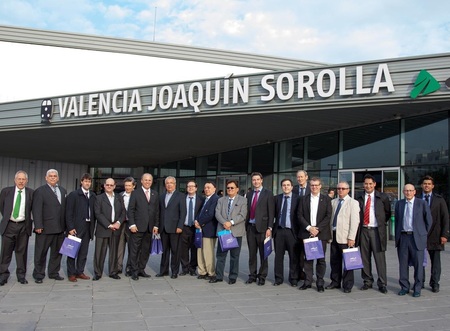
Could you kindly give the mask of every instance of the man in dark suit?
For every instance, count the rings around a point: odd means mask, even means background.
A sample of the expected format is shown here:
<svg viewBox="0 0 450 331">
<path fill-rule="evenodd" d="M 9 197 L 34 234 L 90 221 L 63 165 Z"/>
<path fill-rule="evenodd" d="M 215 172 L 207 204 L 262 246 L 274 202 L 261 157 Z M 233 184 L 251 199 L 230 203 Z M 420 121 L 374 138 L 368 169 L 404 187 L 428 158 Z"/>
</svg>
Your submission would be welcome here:
<svg viewBox="0 0 450 331">
<path fill-rule="evenodd" d="M 409 263 L 413 263 L 414 271 L 413 297 L 420 297 L 423 281 L 423 272 L 424 250 L 427 244 L 427 236 L 432 223 L 432 218 L 430 209 L 427 203 L 423 200 L 415 198 L 416 190 L 412 184 L 406 184 L 403 191 L 405 198 L 398 201 L 395 207 L 395 244 L 397 248 L 399 264 L 399 282 L 401 289 L 397 294 L 402 296 L 406 294 L 410 291 L 409 272 Z"/>
<path fill-rule="evenodd" d="M 136 180 L 132 177 L 127 177 L 123 180 L 123 184 L 125 191 L 121 193 L 122 199 L 123 200 L 126 213 L 126 217 L 119 230 L 119 234 L 118 255 L 118 271 L 120 275 L 122 272 L 126 246 L 128 245 L 129 241 L 130 233 L 128 219 L 128 210 L 129 202 L 131 194 L 134 190 L 136 185 Z M 132 276 L 131 269 L 131 264 L 128 252 L 128 258 L 125 269 L 125 276 Z"/>
<path fill-rule="evenodd" d="M 331 240 L 331 226 L 330 221 L 332 212 L 331 199 L 326 195 L 321 194 L 321 178 L 313 177 L 310 181 L 311 193 L 300 199 L 298 210 L 298 216 L 300 223 L 300 230 L 299 234 L 300 238 L 305 239 L 312 237 L 317 237 L 322 244 L 324 253 L 326 253 L 327 242 Z M 326 265 L 325 258 L 319 258 L 316 264 L 316 282 L 318 293 L 324 292 L 324 277 L 326 269 Z M 314 260 L 305 260 L 305 280 L 303 284 L 299 289 L 304 290 L 310 288 L 313 281 L 313 264 Z"/>
<path fill-rule="evenodd" d="M 230 230 L 232 234 L 237 240 L 239 246 L 223 252 L 220 244 L 217 245 L 216 256 L 217 260 L 216 265 L 216 276 L 210 278 L 209 283 L 223 282 L 224 271 L 227 254 L 230 252 L 230 257 L 229 284 L 231 285 L 235 284 L 239 273 L 239 261 L 242 244 L 242 238 L 245 234 L 245 222 L 247 215 L 247 199 L 238 194 L 239 190 L 238 182 L 235 180 L 228 180 L 226 185 L 227 195 L 219 199 L 216 208 L 215 215 L 218 222 L 217 231 Z"/>
<path fill-rule="evenodd" d="M 434 186 L 434 179 L 430 176 L 425 176 L 422 180 L 421 186 L 423 191 L 419 198 L 423 199 L 430 207 L 433 222 L 429 231 L 427 241 L 427 249 L 430 257 L 431 267 L 431 274 L 429 284 L 431 286 L 432 292 L 437 293 L 441 289 L 439 284 L 441 273 L 441 263 L 440 252 L 444 250 L 444 246 L 449 237 L 449 217 L 448 208 L 444 198 L 440 195 L 433 192 Z M 425 280 L 425 274 L 424 276 L 424 282 Z"/>
<path fill-rule="evenodd" d="M 298 170 L 296 174 L 296 178 L 299 185 L 295 185 L 292 192 L 293 194 L 298 196 L 301 198 L 312 193 L 309 185 L 308 184 L 308 175 L 306 171 L 304 170 Z M 298 246 L 300 246 L 299 257 L 300 255 L 299 266 L 300 269 L 299 274 L 299 279 L 305 280 L 304 266 L 305 256 L 303 251 L 304 247 L 302 243 Z"/>
<path fill-rule="evenodd" d="M 95 234 L 94 271 L 95 274 L 93 278 L 94 282 L 102 277 L 107 250 L 109 250 L 108 265 L 109 277 L 115 279 L 120 279 L 117 267 L 117 260 L 118 246 L 120 235 L 119 228 L 125 217 L 125 209 L 121 196 L 114 192 L 116 186 L 114 179 L 109 178 L 105 181 L 104 188 L 104 192 L 96 197 L 95 206 L 96 229 Z"/>
<path fill-rule="evenodd" d="M 0 194 L 0 212 L 2 215 L 2 219 L 0 223 L 0 233 L 2 237 L 1 243 L 0 264 L 0 287 L 6 284 L 10 274 L 8 269 L 11 261 L 13 252 L 15 253 L 16 265 L 16 273 L 18 281 L 22 284 L 26 284 L 29 282 L 25 279 L 27 263 L 27 257 L 29 237 L 31 236 L 32 228 L 31 210 L 32 202 L 33 190 L 26 187 L 28 180 L 28 174 L 21 170 L 16 173 L 14 178 L 15 186 L 7 187 L 2 190 Z"/>
<path fill-rule="evenodd" d="M 163 250 L 160 267 L 160 272 L 155 276 L 162 277 L 169 274 L 169 261 L 172 272 L 171 278 L 176 279 L 178 276 L 180 263 L 179 248 L 180 236 L 183 230 L 183 225 L 186 218 L 186 210 L 185 195 L 176 190 L 176 179 L 169 175 L 165 180 L 166 193 L 160 196 L 160 221 L 159 232 L 161 235 Z"/>
<path fill-rule="evenodd" d="M 358 231 L 359 223 L 359 213 L 360 209 L 358 201 L 349 196 L 349 183 L 342 181 L 337 184 L 338 199 L 332 200 L 332 232 L 333 238 L 330 246 L 330 260 L 331 272 L 330 274 L 331 282 L 325 289 L 332 289 L 341 288 L 341 283 L 343 288 L 344 293 L 350 293 L 354 283 L 354 274 L 353 270 L 343 270 L 343 249 L 355 246 L 355 239 Z"/>
<path fill-rule="evenodd" d="M 271 236 L 271 231 L 273 226 L 274 216 L 274 209 L 273 196 L 272 192 L 262 187 L 263 181 L 262 174 L 258 172 L 252 172 L 251 177 L 253 188 L 247 195 L 247 208 L 248 212 L 246 222 L 246 231 L 249 254 L 249 277 L 245 284 L 250 284 L 257 281 L 260 286 L 264 285 L 268 272 L 268 260 L 264 258 L 264 242 L 265 238 Z M 259 251 L 260 267 L 257 271 L 257 255 Z"/>
<path fill-rule="evenodd" d="M 275 279 L 274 286 L 282 285 L 284 278 L 284 259 L 285 251 L 287 251 L 289 256 L 289 281 L 292 286 L 297 286 L 299 277 L 299 261 L 300 243 L 298 239 L 298 235 L 300 227 L 298 220 L 297 209 L 299 200 L 298 195 L 293 194 L 293 185 L 291 179 L 282 179 L 281 184 L 283 193 L 276 196 L 275 201 L 275 222 L 272 229 L 275 249 L 275 265 L 274 269 Z"/>
<path fill-rule="evenodd" d="M 85 268 L 87 258 L 90 240 L 93 240 L 95 221 L 94 223 L 95 212 L 94 214 L 95 194 L 90 188 L 92 183 L 92 176 L 88 173 L 84 173 L 81 178 L 81 187 L 68 195 L 66 203 L 66 229 L 70 235 L 76 236 L 82 240 L 78 254 L 76 259 L 67 256 L 67 272 L 69 281 L 73 282 L 77 282 L 77 278 L 80 279 L 87 280 L 91 278 L 83 273 Z"/>
<path fill-rule="evenodd" d="M 66 226 L 65 217 L 66 195 L 66 190 L 57 184 L 59 180 L 58 170 L 53 169 L 48 169 L 45 179 L 47 183 L 35 190 L 33 197 L 32 213 L 34 220 L 36 237 L 35 242 L 35 248 L 33 278 L 37 284 L 41 284 L 45 275 L 45 270 L 48 250 L 50 249 L 50 257 L 48 265 L 48 277 L 59 281 L 65 279 L 59 275 L 62 255 L 58 252 L 64 240 L 64 233 Z"/>
<path fill-rule="evenodd" d="M 216 193 L 216 188 L 215 183 L 207 181 L 204 186 L 204 192 L 206 197 L 203 205 L 195 220 L 195 225 L 196 229 L 201 229 L 202 233 L 202 248 L 197 249 L 198 275 L 197 279 L 208 279 L 216 277 L 215 268 L 215 255 L 214 250 L 217 239 L 217 220 L 215 216 L 215 211 L 219 197 Z"/>
<path fill-rule="evenodd" d="M 128 206 L 128 224 L 130 232 L 129 245 L 128 243 L 129 257 L 131 268 L 131 276 L 133 280 L 137 280 L 141 277 L 148 278 L 151 276 L 145 272 L 146 265 L 149 259 L 151 243 L 152 243 L 152 234 L 156 234 L 158 231 L 160 210 L 159 205 L 159 196 L 157 192 L 151 189 L 153 182 L 153 176 L 148 173 L 144 173 L 141 177 L 141 188 L 134 190 L 131 194 Z"/>
<path fill-rule="evenodd" d="M 203 198 L 197 194 L 197 183 L 192 180 L 187 182 L 187 194 L 185 200 L 187 213 L 180 239 L 179 250 L 181 266 L 182 269 L 180 275 L 181 276 L 188 274 L 192 276 L 196 276 L 197 260 L 197 249 L 194 244 L 195 232 L 195 218 L 203 204 Z"/>
<path fill-rule="evenodd" d="M 385 252 L 387 248 L 387 230 L 391 213 L 391 205 L 388 196 L 375 190 L 376 186 L 376 180 L 372 175 L 368 174 L 364 176 L 364 188 L 365 192 L 357 198 L 360 205 L 360 221 L 359 232 L 357 238 L 357 246 L 360 246 L 362 261 L 364 266 L 360 273 L 364 283 L 360 290 L 367 290 L 373 287 L 374 278 L 372 274 L 372 263 L 371 256 L 373 255 L 378 274 L 377 285 L 380 292 L 386 295 L 387 291 L 387 277 Z"/>
</svg>

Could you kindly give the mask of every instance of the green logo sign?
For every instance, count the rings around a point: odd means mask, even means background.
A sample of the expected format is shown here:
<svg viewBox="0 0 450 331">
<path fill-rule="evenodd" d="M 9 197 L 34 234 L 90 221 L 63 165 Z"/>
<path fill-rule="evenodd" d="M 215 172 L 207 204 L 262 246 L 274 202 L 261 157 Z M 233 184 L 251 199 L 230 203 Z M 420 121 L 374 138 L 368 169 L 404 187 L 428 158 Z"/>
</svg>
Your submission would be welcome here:
<svg viewBox="0 0 450 331">
<path fill-rule="evenodd" d="M 438 81 L 429 73 L 425 70 L 421 70 L 414 84 L 414 89 L 411 91 L 410 96 L 413 99 L 417 98 L 421 93 L 423 97 L 424 96 L 427 95 L 436 91 L 440 89 L 440 85 Z"/>
</svg>

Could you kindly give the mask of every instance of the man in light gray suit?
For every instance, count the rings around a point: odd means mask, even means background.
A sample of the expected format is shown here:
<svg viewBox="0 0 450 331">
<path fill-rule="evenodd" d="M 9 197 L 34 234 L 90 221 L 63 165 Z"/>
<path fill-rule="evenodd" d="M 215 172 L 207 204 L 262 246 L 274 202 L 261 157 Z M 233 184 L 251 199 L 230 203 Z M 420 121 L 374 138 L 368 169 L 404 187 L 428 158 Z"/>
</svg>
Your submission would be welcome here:
<svg viewBox="0 0 450 331">
<path fill-rule="evenodd" d="M 228 181 L 226 187 L 228 195 L 219 199 L 216 208 L 216 218 L 218 222 L 217 232 L 224 230 L 231 230 L 233 236 L 237 238 L 239 246 L 230 250 L 230 260 L 229 283 L 230 285 L 236 283 L 239 271 L 239 259 L 242 243 L 242 237 L 245 233 L 245 222 L 247 215 L 247 199 L 239 195 L 238 196 L 239 189 L 238 182 L 234 180 Z M 216 261 L 216 276 L 211 278 L 209 283 L 223 282 L 223 277 L 226 259 L 228 251 L 223 252 L 219 243 L 217 246 Z"/>
<path fill-rule="evenodd" d="M 353 270 L 342 270 L 343 260 L 343 254 L 342 250 L 350 247 L 354 247 L 360 220 L 359 215 L 360 210 L 359 203 L 348 195 L 349 191 L 349 184 L 344 181 L 338 183 L 337 187 L 338 197 L 332 201 L 332 234 L 333 238 L 331 243 L 330 258 L 331 271 L 330 275 L 331 283 L 325 289 L 335 289 L 343 287 L 344 293 L 350 293 L 354 283 L 354 274 Z"/>
</svg>

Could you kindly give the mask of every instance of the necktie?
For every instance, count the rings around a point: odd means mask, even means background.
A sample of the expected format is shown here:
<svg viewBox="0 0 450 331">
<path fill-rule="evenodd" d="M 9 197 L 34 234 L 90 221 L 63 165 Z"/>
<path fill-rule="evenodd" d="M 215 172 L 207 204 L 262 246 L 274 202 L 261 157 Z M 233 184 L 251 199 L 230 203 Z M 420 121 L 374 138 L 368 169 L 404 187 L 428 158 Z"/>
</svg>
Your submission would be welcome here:
<svg viewBox="0 0 450 331">
<path fill-rule="evenodd" d="M 339 202 L 337 207 L 335 213 L 333 220 L 333 228 L 336 228 L 337 220 L 338 215 L 341 208 L 342 202 L 345 200 L 343 199 L 339 199 Z"/>
<path fill-rule="evenodd" d="M 288 201 L 289 196 L 285 196 L 284 199 L 283 205 L 281 213 L 280 223 L 280 227 L 285 228 L 286 226 L 287 209 Z"/>
<path fill-rule="evenodd" d="M 404 221 L 403 226 L 403 230 L 408 231 L 412 230 L 411 229 L 410 224 L 412 227 L 411 216 L 411 210 L 410 212 L 411 203 L 410 201 L 406 201 L 406 207 Z"/>
<path fill-rule="evenodd" d="M 90 211 L 89 196 L 88 192 L 85 193 L 85 194 L 87 201 L 87 207 L 86 220 L 89 220 L 90 218 Z"/>
<path fill-rule="evenodd" d="M 231 198 L 229 198 L 228 206 L 227 211 L 227 216 L 229 217 L 231 212 L 233 199 Z"/>
<path fill-rule="evenodd" d="M 254 193 L 253 201 L 252 202 L 250 212 L 250 219 L 255 219 L 256 203 L 257 205 L 259 190 L 256 190 Z"/>
<path fill-rule="evenodd" d="M 368 225 L 370 221 L 370 215 L 371 199 L 371 195 L 368 195 L 364 212 L 364 225 Z"/>
<path fill-rule="evenodd" d="M 430 205 L 430 196 L 431 195 L 427 194 L 425 195 L 425 199 L 428 205 Z"/>
<path fill-rule="evenodd" d="M 14 206 L 13 214 L 13 218 L 16 219 L 19 215 L 20 208 L 21 202 L 21 196 L 22 190 L 19 190 L 18 192 Z"/>
<path fill-rule="evenodd" d="M 300 196 L 303 196 L 304 194 L 304 189 L 302 186 L 300 189 Z"/>
<path fill-rule="evenodd" d="M 190 201 L 189 199 L 189 205 L 188 222 L 188 226 L 192 226 L 193 224 L 194 219 L 193 212 L 193 197 L 189 197 Z"/>
<path fill-rule="evenodd" d="M 148 202 L 150 201 L 150 197 L 149 190 L 145 190 L 145 192 L 146 198 Z"/>
</svg>

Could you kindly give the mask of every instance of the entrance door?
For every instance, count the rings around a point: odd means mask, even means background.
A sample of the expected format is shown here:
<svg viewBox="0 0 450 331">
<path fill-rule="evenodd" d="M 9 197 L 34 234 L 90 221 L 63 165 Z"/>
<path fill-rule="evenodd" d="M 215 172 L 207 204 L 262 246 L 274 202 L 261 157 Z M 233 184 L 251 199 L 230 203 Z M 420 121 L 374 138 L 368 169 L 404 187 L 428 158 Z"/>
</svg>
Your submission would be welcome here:
<svg viewBox="0 0 450 331">
<path fill-rule="evenodd" d="M 400 197 L 400 168 L 378 168 L 376 169 L 363 169 L 343 170 L 339 171 L 338 178 L 339 181 L 347 181 L 350 186 L 350 195 L 355 198 L 358 197 L 364 193 L 364 177 L 366 174 L 370 174 L 375 177 L 377 185 L 376 189 L 388 195 L 391 203 L 391 216 L 393 215 L 395 204 Z M 394 229 L 394 223 L 391 217 L 390 228 L 390 239 L 393 239 Z"/>
<path fill-rule="evenodd" d="M 219 190 L 223 190 L 223 194 L 226 195 L 226 184 L 228 180 L 236 180 L 239 184 L 239 193 L 237 194 L 244 196 L 246 193 L 248 189 L 247 178 L 249 177 L 246 175 L 227 175 L 225 176 L 217 176 L 217 193 Z"/>
</svg>

